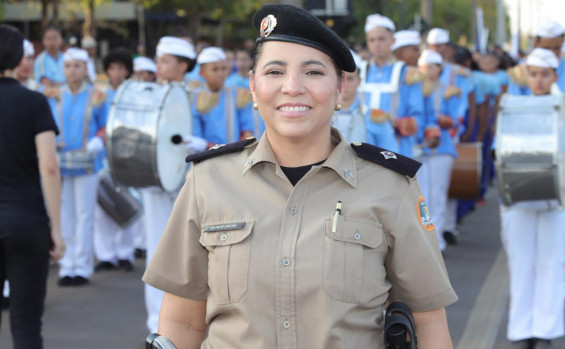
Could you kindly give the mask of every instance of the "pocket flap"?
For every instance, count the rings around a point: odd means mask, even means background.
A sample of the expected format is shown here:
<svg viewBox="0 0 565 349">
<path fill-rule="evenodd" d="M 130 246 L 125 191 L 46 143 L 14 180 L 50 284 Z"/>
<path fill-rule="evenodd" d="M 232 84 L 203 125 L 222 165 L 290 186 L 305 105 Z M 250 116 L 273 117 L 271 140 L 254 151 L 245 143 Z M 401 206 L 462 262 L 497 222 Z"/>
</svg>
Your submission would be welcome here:
<svg viewBox="0 0 565 349">
<path fill-rule="evenodd" d="M 376 248 L 382 243 L 383 235 L 382 225 L 379 223 L 352 217 L 347 217 L 339 215 L 338 218 L 338 222 L 336 228 L 336 233 L 332 232 L 333 224 L 333 217 L 326 220 L 325 229 L 326 227 L 326 235 L 333 240 L 359 244 L 372 248 Z"/>
<path fill-rule="evenodd" d="M 237 222 L 233 222 L 221 223 L 204 227 L 201 232 L 201 236 L 199 241 L 202 246 L 223 246 L 238 243 L 246 239 L 251 233 L 255 221 L 239 221 Z"/>
</svg>

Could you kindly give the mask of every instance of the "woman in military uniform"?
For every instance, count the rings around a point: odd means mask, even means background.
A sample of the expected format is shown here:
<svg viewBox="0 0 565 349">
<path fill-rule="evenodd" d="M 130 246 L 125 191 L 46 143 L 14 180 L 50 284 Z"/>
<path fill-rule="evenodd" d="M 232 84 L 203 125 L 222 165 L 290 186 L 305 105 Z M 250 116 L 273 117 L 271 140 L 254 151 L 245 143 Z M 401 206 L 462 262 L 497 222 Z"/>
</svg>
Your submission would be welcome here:
<svg viewBox="0 0 565 349">
<path fill-rule="evenodd" d="M 348 144 L 330 124 L 334 110 L 339 109 L 344 89 L 343 71 L 355 72 L 355 63 L 347 46 L 319 20 L 306 11 L 289 5 L 266 5 L 256 13 L 253 22 L 260 33 L 250 83 L 254 101 L 266 125 L 266 130 L 260 141 L 248 139 L 187 157 L 194 165 L 180 194 L 159 246 L 144 276 L 144 281 L 165 291 L 158 330 L 181 348 L 383 348 L 383 308 L 387 302 L 402 301 L 414 312 L 419 348 L 452 348 L 444 308 L 458 299 L 450 285 L 427 208 L 415 178 L 419 163 L 395 153 L 363 143 Z"/>
</svg>

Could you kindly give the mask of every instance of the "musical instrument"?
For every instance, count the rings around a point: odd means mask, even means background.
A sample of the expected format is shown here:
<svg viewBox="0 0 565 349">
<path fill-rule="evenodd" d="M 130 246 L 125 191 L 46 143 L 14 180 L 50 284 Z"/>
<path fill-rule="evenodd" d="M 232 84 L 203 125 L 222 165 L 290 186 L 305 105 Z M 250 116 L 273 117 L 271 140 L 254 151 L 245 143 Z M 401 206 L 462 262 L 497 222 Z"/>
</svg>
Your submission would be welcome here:
<svg viewBox="0 0 565 349">
<path fill-rule="evenodd" d="M 498 174 L 499 190 L 503 203 L 507 206 L 520 201 L 545 200 L 556 200 L 562 207 L 565 196 L 565 142 L 564 131 L 565 111 L 563 97 L 554 95 L 540 96 L 514 96 L 506 95 L 501 101 L 496 132 L 496 165 Z"/>
<path fill-rule="evenodd" d="M 181 84 L 173 83 L 162 85 L 154 83 L 128 80 L 119 87 L 111 107 L 106 130 L 109 167 L 113 178 L 121 184 L 130 187 L 143 187 L 158 186 L 169 193 L 178 189 L 184 182 L 188 167 L 184 160 L 187 154 L 181 145 L 173 144 L 172 137 L 176 135 L 187 135 L 192 134 L 192 118 L 188 94 Z"/>
<path fill-rule="evenodd" d="M 97 195 L 97 201 L 102 208 L 121 228 L 125 228 L 131 224 L 141 215 L 143 211 L 141 203 L 137 199 L 132 196 L 127 187 L 114 182 L 109 172 L 105 171 L 101 175 Z"/>
<path fill-rule="evenodd" d="M 88 173 L 93 173 L 94 169 L 95 155 L 94 155 L 83 150 L 74 150 L 72 151 L 61 151 L 57 152 L 57 156 L 60 168 L 64 170 L 82 170 Z"/>
<path fill-rule="evenodd" d="M 482 143 L 478 142 L 474 143 L 460 143 L 456 145 L 458 156 L 455 162 L 452 170 L 451 179 L 449 190 L 449 197 L 461 199 L 478 199 L 481 195 L 481 179 L 483 162 L 482 151 Z"/>
</svg>

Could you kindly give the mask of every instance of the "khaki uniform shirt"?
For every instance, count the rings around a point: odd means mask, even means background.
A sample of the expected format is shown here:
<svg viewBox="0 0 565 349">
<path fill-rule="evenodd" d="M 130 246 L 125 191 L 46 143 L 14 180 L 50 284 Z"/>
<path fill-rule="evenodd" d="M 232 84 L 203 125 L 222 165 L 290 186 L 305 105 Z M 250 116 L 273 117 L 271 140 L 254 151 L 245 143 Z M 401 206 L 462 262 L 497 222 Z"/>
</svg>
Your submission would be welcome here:
<svg viewBox="0 0 565 349">
<path fill-rule="evenodd" d="M 432 224 L 421 217 L 426 209 L 417 181 L 359 157 L 336 130 L 332 130 L 332 141 L 337 145 L 325 163 L 313 167 L 293 188 L 278 164 L 266 136 L 240 152 L 222 155 L 196 164 L 189 173 L 157 250 L 143 278 L 146 283 L 172 294 L 194 300 L 207 300 L 208 337 L 202 348 L 383 348 L 383 310 L 386 301 L 403 301 L 415 312 L 439 309 L 455 302 L 457 298 L 450 284 Z M 331 233 L 337 200 L 342 201 L 342 212 L 338 219 L 336 233 Z"/>
</svg>

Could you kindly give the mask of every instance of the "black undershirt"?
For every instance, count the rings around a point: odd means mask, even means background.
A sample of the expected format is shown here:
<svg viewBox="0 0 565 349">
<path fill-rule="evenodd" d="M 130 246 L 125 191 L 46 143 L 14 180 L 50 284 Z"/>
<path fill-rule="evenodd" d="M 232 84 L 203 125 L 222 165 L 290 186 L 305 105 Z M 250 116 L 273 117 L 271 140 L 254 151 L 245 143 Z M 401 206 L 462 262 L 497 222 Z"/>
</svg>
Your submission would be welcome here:
<svg viewBox="0 0 565 349">
<path fill-rule="evenodd" d="M 304 177 L 310 170 L 313 166 L 317 166 L 322 164 L 326 161 L 324 160 L 313 164 L 297 167 L 285 167 L 281 166 L 282 171 L 283 171 L 293 186 L 295 186 L 297 182 Z"/>
</svg>

